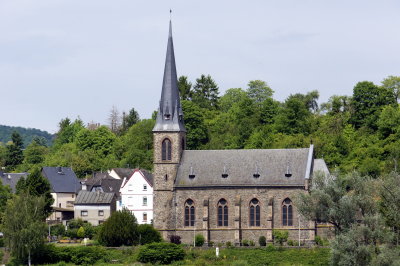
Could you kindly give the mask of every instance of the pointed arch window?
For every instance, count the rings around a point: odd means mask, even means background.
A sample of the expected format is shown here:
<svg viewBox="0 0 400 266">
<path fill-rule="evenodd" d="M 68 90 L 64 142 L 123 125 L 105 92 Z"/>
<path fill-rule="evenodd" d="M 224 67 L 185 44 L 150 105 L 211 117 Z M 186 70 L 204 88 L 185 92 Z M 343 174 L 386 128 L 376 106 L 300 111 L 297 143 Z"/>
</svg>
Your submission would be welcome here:
<svg viewBox="0 0 400 266">
<path fill-rule="evenodd" d="M 292 201 L 288 198 L 287 198 L 283 201 L 282 206 L 282 225 L 285 226 L 293 226 L 293 210 Z"/>
<path fill-rule="evenodd" d="M 194 226 L 195 224 L 195 208 L 193 200 L 189 199 L 185 202 L 184 225 L 187 226 Z"/>
<path fill-rule="evenodd" d="M 172 149 L 171 146 L 171 141 L 167 138 L 163 140 L 162 145 L 162 159 L 163 161 L 167 160 L 171 160 Z"/>
<path fill-rule="evenodd" d="M 250 201 L 250 213 L 249 217 L 250 222 L 250 226 L 260 226 L 260 205 L 258 199 L 255 198 Z"/>
<path fill-rule="evenodd" d="M 226 200 L 225 199 L 221 199 L 218 203 L 218 226 L 228 226 L 228 220 L 229 216 L 228 211 L 228 205 Z"/>
</svg>

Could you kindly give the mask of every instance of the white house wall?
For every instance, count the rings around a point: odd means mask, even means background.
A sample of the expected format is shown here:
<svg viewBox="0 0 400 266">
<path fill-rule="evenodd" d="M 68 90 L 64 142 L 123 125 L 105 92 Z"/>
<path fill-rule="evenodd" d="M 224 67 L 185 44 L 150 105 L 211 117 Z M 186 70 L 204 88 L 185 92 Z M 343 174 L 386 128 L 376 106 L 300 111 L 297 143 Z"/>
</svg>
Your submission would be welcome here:
<svg viewBox="0 0 400 266">
<path fill-rule="evenodd" d="M 121 197 L 121 201 L 117 205 L 117 210 L 121 210 L 125 207 L 134 214 L 139 224 L 150 224 L 153 218 L 153 189 L 147 181 L 142 175 L 139 171 L 135 171 L 132 176 L 120 190 Z M 144 204 L 144 197 L 148 198 L 147 199 L 147 205 Z M 147 220 L 144 219 L 144 214 L 148 215 L 147 216 Z M 146 186 L 146 189 L 143 187 Z"/>
</svg>

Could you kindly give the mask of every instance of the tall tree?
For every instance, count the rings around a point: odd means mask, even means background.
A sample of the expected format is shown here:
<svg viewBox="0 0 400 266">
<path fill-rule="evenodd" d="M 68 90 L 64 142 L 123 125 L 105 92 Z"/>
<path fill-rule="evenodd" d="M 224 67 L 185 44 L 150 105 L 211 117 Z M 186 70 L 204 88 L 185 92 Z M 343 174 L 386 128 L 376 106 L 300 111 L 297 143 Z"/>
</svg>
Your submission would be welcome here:
<svg viewBox="0 0 400 266">
<path fill-rule="evenodd" d="M 32 252 L 43 244 L 46 234 L 46 225 L 44 221 L 46 217 L 44 210 L 46 204 L 43 197 L 36 197 L 26 193 L 25 194 L 17 195 L 11 200 L 7 201 L 2 229 L 8 246 L 14 256 L 20 264 L 25 264 L 28 260 L 28 264 L 31 265 L 30 259 Z"/>
<path fill-rule="evenodd" d="M 280 110 L 278 115 L 276 119 L 276 127 L 278 131 L 283 133 L 290 134 L 299 134 L 297 133 L 308 134 L 310 131 L 310 123 L 309 119 L 311 115 L 305 102 L 300 99 L 295 95 L 291 95 L 285 102 L 283 106 Z"/>
<path fill-rule="evenodd" d="M 11 144 L 7 146 L 6 163 L 5 162 L 7 168 L 13 169 L 18 165 L 22 163 L 23 161 L 23 142 L 21 137 L 19 133 L 15 131 L 12 134 L 12 142 Z"/>
<path fill-rule="evenodd" d="M 66 119 L 62 119 L 59 123 L 59 129 L 56 135 L 56 139 L 55 140 L 54 145 L 56 148 L 64 144 L 70 143 L 74 142 L 76 136 L 79 131 L 85 128 L 83 122 L 80 118 L 78 118 L 73 122 L 68 118 L 64 118 Z"/>
<path fill-rule="evenodd" d="M 200 78 L 196 79 L 196 83 L 193 88 L 194 90 L 193 89 L 192 101 L 196 103 L 198 105 L 203 108 L 210 109 L 218 109 L 219 89 L 217 85 L 210 75 L 205 76 L 203 73 Z"/>
<path fill-rule="evenodd" d="M 42 175 L 39 168 L 35 167 L 24 181 L 18 182 L 17 186 L 18 186 L 17 192 L 20 194 L 25 194 L 27 193 L 33 196 L 37 197 L 41 197 L 45 200 L 45 204 L 43 207 L 43 214 L 47 217 L 52 211 L 52 206 L 54 199 L 51 194 L 50 184 L 48 180 Z"/>
<path fill-rule="evenodd" d="M 121 129 L 121 133 L 125 133 L 131 126 L 139 122 L 140 120 L 138 112 L 133 108 L 129 111 L 128 115 L 125 114 L 125 112 L 123 113 Z"/>
<path fill-rule="evenodd" d="M 208 141 L 208 134 L 206 126 L 205 126 L 203 113 L 200 107 L 199 107 L 190 101 L 183 100 L 182 103 L 183 111 L 185 115 L 184 118 L 185 122 L 185 126 L 187 130 L 187 136 L 186 145 L 187 149 L 192 150 L 198 149 L 204 144 Z"/>
<path fill-rule="evenodd" d="M 351 119 L 352 124 L 357 128 L 364 126 L 375 130 L 377 126 L 376 123 L 380 114 L 380 112 L 384 105 L 393 104 L 395 103 L 395 99 L 390 91 L 386 88 L 378 86 L 371 82 L 365 81 L 357 83 L 353 90 L 353 96 L 352 101 L 353 111 Z"/>
<path fill-rule="evenodd" d="M 192 96 L 192 84 L 189 80 L 188 82 L 187 76 L 180 76 L 178 80 L 178 86 L 181 100 L 190 100 Z"/>
<path fill-rule="evenodd" d="M 247 92 L 249 96 L 254 102 L 260 106 L 265 100 L 272 98 L 274 92 L 268 85 L 265 81 L 259 80 L 251 80 L 253 81 L 249 81 L 248 86 Z"/>
<path fill-rule="evenodd" d="M 121 123 L 120 118 L 119 112 L 117 108 L 114 106 L 113 105 L 111 111 L 110 109 L 109 119 L 108 117 L 109 126 L 111 130 L 114 134 L 117 134 L 119 132 Z"/>
<path fill-rule="evenodd" d="M 394 97 L 396 102 L 398 102 L 400 97 L 400 76 L 389 76 L 383 80 L 382 83 L 382 87 L 386 88 L 387 89 L 391 92 L 392 92 L 393 96 Z"/>
<path fill-rule="evenodd" d="M 35 141 L 32 141 L 27 147 L 24 151 L 24 163 L 31 164 L 39 164 L 43 162 L 48 151 L 48 148 L 39 144 Z"/>
<path fill-rule="evenodd" d="M 9 186 L 3 185 L 1 179 L 0 180 L 0 224 L 2 224 L 2 220 L 3 214 L 5 210 L 7 200 L 9 200 L 12 196 L 11 189 Z"/>
</svg>

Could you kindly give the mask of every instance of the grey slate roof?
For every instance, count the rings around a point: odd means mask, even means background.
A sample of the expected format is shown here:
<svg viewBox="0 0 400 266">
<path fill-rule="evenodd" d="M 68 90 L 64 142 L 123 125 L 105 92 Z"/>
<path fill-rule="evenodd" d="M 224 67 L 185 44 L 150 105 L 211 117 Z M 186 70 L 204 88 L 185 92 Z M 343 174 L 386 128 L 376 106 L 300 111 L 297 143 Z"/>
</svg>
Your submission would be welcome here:
<svg viewBox="0 0 400 266">
<path fill-rule="evenodd" d="M 274 149 L 240 150 L 184 150 L 175 183 L 176 188 L 193 187 L 224 186 L 304 186 L 305 182 L 305 178 L 310 178 L 305 174 L 310 173 L 311 163 L 309 153 L 314 151 L 311 145 L 310 148 L 292 149 Z M 224 168 L 229 177 L 223 178 Z M 285 174 L 289 170 L 292 175 L 286 178 Z M 258 179 L 253 176 L 257 171 L 259 175 Z M 195 175 L 194 179 L 189 177 L 191 173 Z"/>
<path fill-rule="evenodd" d="M 81 190 L 78 194 L 75 201 L 74 205 L 106 205 L 111 203 L 114 197 L 115 193 L 95 192 L 93 192 Z"/>
<path fill-rule="evenodd" d="M 163 80 L 161 97 L 159 109 L 157 114 L 156 123 L 153 129 L 153 132 L 167 131 L 168 132 L 186 132 L 183 120 L 183 112 L 181 107 L 178 86 L 176 67 L 175 61 L 173 41 L 172 34 L 172 25 L 170 20 L 169 27 L 169 32 L 167 49 Z"/>
<path fill-rule="evenodd" d="M 144 169 L 139 169 L 143 174 L 145 178 L 152 187 L 153 185 L 153 174 L 148 171 Z"/>
<path fill-rule="evenodd" d="M 72 169 L 68 167 L 42 167 L 42 174 L 48 179 L 52 189 L 52 192 L 59 193 L 77 193 L 81 189 L 81 185 L 77 177 Z"/>
<path fill-rule="evenodd" d="M 111 169 L 114 170 L 121 179 L 126 178 L 130 178 L 134 171 L 134 169 L 126 168 L 115 168 Z"/>
<path fill-rule="evenodd" d="M 123 180 L 124 179 L 116 179 L 111 176 L 107 173 L 95 173 L 94 177 L 86 179 L 85 182 L 88 191 L 91 191 L 97 187 L 101 187 L 102 192 L 112 192 L 119 196 L 119 191 L 121 187 Z"/>
<path fill-rule="evenodd" d="M 8 173 L 0 172 L 0 179 L 3 185 L 9 185 L 13 193 L 15 193 L 17 183 L 20 179 L 22 177 L 26 178 L 29 174 L 30 173 Z"/>
<path fill-rule="evenodd" d="M 314 159 L 313 171 L 313 175 L 314 174 L 318 172 L 328 175 L 330 174 L 329 170 L 324 160 L 325 159 Z"/>
</svg>

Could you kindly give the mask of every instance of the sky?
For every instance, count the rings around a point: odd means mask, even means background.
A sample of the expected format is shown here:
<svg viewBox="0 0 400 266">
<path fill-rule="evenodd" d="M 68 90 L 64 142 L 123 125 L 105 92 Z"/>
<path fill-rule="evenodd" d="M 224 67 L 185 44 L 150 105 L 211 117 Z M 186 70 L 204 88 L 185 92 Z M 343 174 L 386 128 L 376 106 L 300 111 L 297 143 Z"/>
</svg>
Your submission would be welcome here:
<svg viewBox="0 0 400 266">
<path fill-rule="evenodd" d="M 157 109 L 160 96 L 168 33 L 169 13 L 171 8 L 176 63 L 178 75 L 186 75 L 192 83 L 202 74 L 210 74 L 219 86 L 221 94 L 229 88 L 247 88 L 248 81 L 258 79 L 266 81 L 275 92 L 274 98 L 283 102 L 290 94 L 319 90 L 320 96 L 319 103 L 325 102 L 333 95 L 351 95 L 356 82 L 367 80 L 378 84 L 389 75 L 400 76 L 400 1 L 377 0 L 288 0 L 280 1 L 260 0 L 246 1 L 224 0 L 181 1 L 85 0 L 0 0 L 0 124 L 36 128 L 56 133 L 60 119 L 68 117 L 72 119 L 81 118 L 85 123 L 92 122 L 107 124 L 110 111 L 114 105 L 120 112 L 136 108 L 141 118 L 150 118 L 153 111 Z"/>
</svg>

